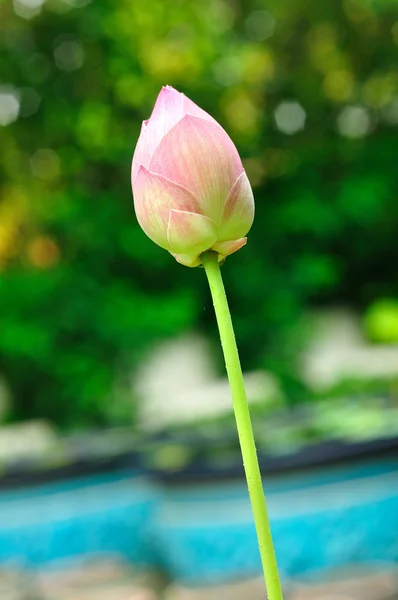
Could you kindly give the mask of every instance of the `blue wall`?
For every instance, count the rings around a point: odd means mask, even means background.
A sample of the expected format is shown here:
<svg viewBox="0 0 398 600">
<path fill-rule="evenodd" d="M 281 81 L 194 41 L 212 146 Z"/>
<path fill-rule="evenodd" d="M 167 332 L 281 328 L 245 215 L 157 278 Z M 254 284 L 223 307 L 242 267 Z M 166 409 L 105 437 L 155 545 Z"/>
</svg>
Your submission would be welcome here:
<svg viewBox="0 0 398 600">
<path fill-rule="evenodd" d="M 136 565 L 160 565 L 167 569 L 171 577 L 187 584 L 211 583 L 258 574 L 261 568 L 246 486 L 243 481 L 167 487 L 161 488 L 145 475 L 121 470 L 111 475 L 91 477 L 0 493 L 0 562 L 12 560 L 27 566 L 34 567 L 65 559 L 72 560 L 88 554 L 120 554 Z M 264 481 L 280 569 L 284 577 L 299 575 L 315 569 L 378 561 L 398 562 L 398 460 L 365 462 L 274 477 Z"/>
</svg>

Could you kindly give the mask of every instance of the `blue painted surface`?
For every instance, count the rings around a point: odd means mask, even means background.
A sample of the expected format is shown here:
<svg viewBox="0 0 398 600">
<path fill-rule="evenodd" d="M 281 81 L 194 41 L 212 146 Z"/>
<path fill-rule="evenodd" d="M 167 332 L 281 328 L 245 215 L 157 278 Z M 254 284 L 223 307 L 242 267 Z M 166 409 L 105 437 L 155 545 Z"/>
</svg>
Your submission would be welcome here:
<svg viewBox="0 0 398 600">
<path fill-rule="evenodd" d="M 153 562 L 153 555 L 147 543 L 146 529 L 152 518 L 158 498 L 158 492 L 154 485 L 141 475 L 125 471 L 121 471 L 110 476 L 88 477 L 67 482 L 39 486 L 21 490 L 0 493 L 0 562 L 10 560 L 21 563 L 26 566 L 37 566 L 56 560 L 67 559 L 86 554 L 119 553 L 136 564 L 147 564 Z"/>
<path fill-rule="evenodd" d="M 369 463 L 275 477 L 264 484 L 280 570 L 285 577 L 299 575 L 316 570 L 363 562 L 386 561 L 398 562 L 398 461 L 370 462 Z M 217 583 L 224 580 L 260 574 L 261 567 L 254 527 L 245 484 L 221 484 L 203 487 L 176 490 L 166 496 L 157 512 L 155 529 L 160 547 L 168 549 L 163 556 L 167 568 L 174 578 L 189 584 Z"/>
<path fill-rule="evenodd" d="M 261 569 L 252 517 L 245 482 L 217 483 L 160 489 L 145 476 L 127 471 L 120 471 L 110 476 L 88 477 L 64 483 L 50 484 L 14 491 L 0 491 L 0 562 L 11 560 L 20 562 L 26 566 L 36 566 L 89 554 L 119 553 L 137 565 L 162 564 L 174 579 L 191 584 L 204 584 L 257 574 Z M 270 478 L 264 483 L 280 567 L 284 576 L 300 575 L 311 570 L 341 566 L 352 562 L 388 561 L 398 562 L 398 460 L 384 460 L 309 471 Z"/>
</svg>

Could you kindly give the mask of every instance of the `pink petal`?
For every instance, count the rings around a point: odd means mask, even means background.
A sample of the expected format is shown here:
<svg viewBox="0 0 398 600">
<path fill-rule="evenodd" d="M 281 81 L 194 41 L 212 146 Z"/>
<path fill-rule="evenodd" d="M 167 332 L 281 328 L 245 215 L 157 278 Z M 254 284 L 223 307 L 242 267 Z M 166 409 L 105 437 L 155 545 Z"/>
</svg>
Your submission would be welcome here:
<svg viewBox="0 0 398 600">
<path fill-rule="evenodd" d="M 156 148 L 159 144 L 163 136 L 186 114 L 199 117 L 217 124 L 217 121 L 186 96 L 170 86 L 164 86 L 159 94 L 150 118 L 142 123 L 141 133 L 137 144 L 133 159 L 132 172 L 132 181 L 133 183 L 140 165 L 148 167 L 153 154 Z"/>
<path fill-rule="evenodd" d="M 170 211 L 167 236 L 169 250 L 174 254 L 183 254 L 191 256 L 193 260 L 206 250 L 211 248 L 217 237 L 216 232 L 216 224 L 210 218 L 196 213 L 173 209 Z"/>
<path fill-rule="evenodd" d="M 222 241 L 225 240 L 232 240 L 240 238 L 247 234 L 251 227 L 254 217 L 254 199 L 252 189 L 246 173 L 244 171 L 235 182 L 230 192 L 225 204 L 220 222 L 218 239 Z"/>
<path fill-rule="evenodd" d="M 146 134 L 147 122 L 144 121 L 142 124 L 141 131 L 135 150 L 133 157 L 132 164 L 131 177 L 132 185 L 134 185 L 135 179 L 139 170 L 140 166 L 148 167 L 153 153 L 151 150 L 150 144 L 148 138 Z"/>
<path fill-rule="evenodd" d="M 219 242 L 213 245 L 212 249 L 218 252 L 223 258 L 235 252 L 241 248 L 245 245 L 247 241 L 246 237 L 240 239 L 231 241 Z"/>
<path fill-rule="evenodd" d="M 156 243 L 162 247 L 168 249 L 167 231 L 169 223 L 169 214 L 172 209 L 185 210 L 194 212 L 200 209 L 197 201 L 189 191 L 161 176 L 152 173 L 144 167 L 141 166 L 134 182 L 133 192 L 134 196 L 134 204 L 138 222 L 146 234 Z"/>
<path fill-rule="evenodd" d="M 243 167 L 237 151 L 233 143 L 225 131 L 217 124 L 207 120 L 189 115 L 185 115 L 164 137 L 155 152 L 150 163 L 150 170 L 162 175 L 188 189 L 200 201 L 204 214 L 217 221 L 220 219 L 226 199 L 235 181 L 243 171 Z"/>
<path fill-rule="evenodd" d="M 163 137 L 183 116 L 183 97 L 181 93 L 175 90 L 170 85 L 162 88 L 158 96 L 153 110 L 150 119 L 144 121 L 133 158 L 132 171 L 132 181 L 133 183 L 140 166 L 148 167 L 153 153 Z"/>
</svg>

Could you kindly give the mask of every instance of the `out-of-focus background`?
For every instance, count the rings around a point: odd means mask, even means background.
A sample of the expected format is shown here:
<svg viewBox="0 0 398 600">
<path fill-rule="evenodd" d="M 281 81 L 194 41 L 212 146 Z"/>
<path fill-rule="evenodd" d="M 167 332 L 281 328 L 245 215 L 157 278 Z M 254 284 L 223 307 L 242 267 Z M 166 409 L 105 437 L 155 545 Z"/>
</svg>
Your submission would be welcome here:
<svg viewBox="0 0 398 600">
<path fill-rule="evenodd" d="M 130 162 L 143 118 L 148 118 L 161 85 L 172 84 L 217 118 L 237 144 L 255 193 L 256 218 L 246 246 L 223 265 L 249 395 L 280 567 L 289 598 L 397 599 L 398 523 L 398 13 L 396 0 L 204 0 L 200 2 L 151 0 L 3 0 L 0 4 L 0 466 L 0 590 L 2 599 L 49 600 L 180 600 L 264 598 L 259 559 L 212 307 L 203 270 L 185 268 L 146 238 L 134 217 L 130 183 Z"/>
</svg>

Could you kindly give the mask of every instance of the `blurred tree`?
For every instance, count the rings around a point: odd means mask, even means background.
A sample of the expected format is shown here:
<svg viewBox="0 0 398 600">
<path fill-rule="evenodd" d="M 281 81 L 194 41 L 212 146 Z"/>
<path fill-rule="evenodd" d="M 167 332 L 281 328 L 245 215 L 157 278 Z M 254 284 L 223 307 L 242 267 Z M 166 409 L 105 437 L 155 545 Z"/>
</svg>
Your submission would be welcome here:
<svg viewBox="0 0 398 600">
<path fill-rule="evenodd" d="M 142 120 L 147 117 L 161 85 L 173 84 L 218 118 L 238 144 L 255 191 L 257 216 L 246 248 L 228 260 L 224 268 L 245 367 L 267 364 L 280 373 L 293 397 L 300 396 L 289 333 L 298 326 L 303 309 L 312 303 L 348 302 L 360 307 L 380 297 L 397 297 L 398 215 L 396 166 L 398 110 L 397 46 L 398 24 L 393 0 L 340 0 L 284 2 L 273 0 L 205 0 L 201 3 L 134 0 L 40 0 L 0 3 L 0 57 L 2 84 L 0 88 L 0 133 L 2 152 L 0 199 L 0 368 L 15 394 L 12 418 L 47 416 L 63 426 L 110 422 L 127 419 L 130 409 L 126 401 L 130 371 L 159 338 L 175 335 L 189 327 L 213 326 L 213 313 L 202 308 L 209 299 L 202 271 L 181 268 L 169 255 L 149 242 L 136 224 L 132 208 L 129 174 L 131 157 Z"/>
</svg>

